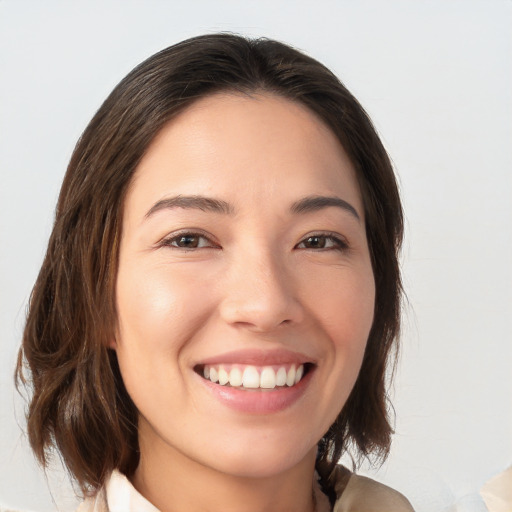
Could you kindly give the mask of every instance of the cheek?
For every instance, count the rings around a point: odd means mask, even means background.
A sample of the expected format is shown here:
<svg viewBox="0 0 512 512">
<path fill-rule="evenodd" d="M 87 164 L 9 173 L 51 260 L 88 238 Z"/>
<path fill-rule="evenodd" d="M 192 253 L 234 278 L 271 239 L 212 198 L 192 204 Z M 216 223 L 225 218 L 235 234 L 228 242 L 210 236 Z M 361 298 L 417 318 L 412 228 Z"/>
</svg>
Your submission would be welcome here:
<svg viewBox="0 0 512 512">
<path fill-rule="evenodd" d="M 184 364 L 183 351 L 190 345 L 190 341 L 205 322 L 205 318 L 210 310 L 210 301 L 208 295 L 199 293 L 197 288 L 200 284 L 193 275 L 182 272 L 173 272 L 169 266 L 157 265 L 145 266 L 140 264 L 131 266 L 125 265 L 119 272 L 116 292 L 117 298 L 118 327 L 115 347 L 122 377 L 128 392 L 139 410 L 144 414 L 145 410 L 154 401 L 155 391 L 167 396 L 174 396 L 175 406 L 179 408 L 187 397 L 183 384 Z"/>
<path fill-rule="evenodd" d="M 373 323 L 375 294 L 373 274 L 370 267 L 354 273 L 353 269 L 331 274 L 330 278 L 320 282 L 311 294 L 311 301 L 318 323 L 329 343 L 325 359 L 326 371 L 323 386 L 326 402 L 323 409 L 327 411 L 325 422 L 326 429 L 332 424 L 344 405 L 354 385 L 360 370 L 369 334 Z"/>
<path fill-rule="evenodd" d="M 169 350 L 173 348 L 178 349 L 180 344 L 189 332 L 201 325 L 201 319 L 208 306 L 208 297 L 198 292 L 199 279 L 188 273 L 172 272 L 163 265 L 144 269 L 140 266 L 132 271 L 128 268 L 119 274 L 117 288 L 117 309 L 119 321 L 119 335 L 121 344 L 142 345 L 141 349 L 147 349 L 149 344 L 152 349 Z"/>
<path fill-rule="evenodd" d="M 310 286 L 311 306 L 315 309 L 317 317 L 334 345 L 348 348 L 352 346 L 364 349 L 373 322 L 375 295 L 375 286 L 371 267 L 364 267 L 360 269 L 341 269 L 338 273 L 333 273 L 317 281 L 315 286 Z"/>
<path fill-rule="evenodd" d="M 184 387 L 182 378 L 184 371 L 182 353 L 204 323 L 204 319 L 210 309 L 209 295 L 198 292 L 199 280 L 190 273 L 176 272 L 167 265 L 145 265 L 134 263 L 130 265 L 126 264 L 119 271 L 116 291 L 118 324 L 115 347 L 122 377 L 127 390 L 137 408 L 142 414 L 150 417 L 155 413 L 152 408 L 155 401 L 155 393 L 168 397 L 173 408 L 185 407 L 189 398 Z"/>
</svg>

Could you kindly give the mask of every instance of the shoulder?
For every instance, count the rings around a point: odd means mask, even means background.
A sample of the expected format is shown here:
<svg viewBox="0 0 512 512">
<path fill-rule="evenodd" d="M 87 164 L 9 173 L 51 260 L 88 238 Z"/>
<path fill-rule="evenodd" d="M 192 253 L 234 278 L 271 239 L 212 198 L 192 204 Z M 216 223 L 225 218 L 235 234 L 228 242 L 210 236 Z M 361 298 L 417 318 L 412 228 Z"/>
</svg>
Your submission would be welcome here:
<svg viewBox="0 0 512 512">
<path fill-rule="evenodd" d="M 366 477 L 353 474 L 344 468 L 341 468 L 338 472 L 343 475 L 342 478 L 346 483 L 340 497 L 336 503 L 334 508 L 334 512 L 415 512 L 407 498 L 397 491 L 381 483 Z"/>
<path fill-rule="evenodd" d="M 144 498 L 133 486 L 127 477 L 115 469 L 105 482 L 105 484 L 96 495 L 85 500 L 75 512 L 159 512 L 157 508 Z"/>
<path fill-rule="evenodd" d="M 93 497 L 87 499 L 81 503 L 75 512 L 109 512 L 107 503 L 106 494 L 104 488 L 98 494 Z"/>
</svg>

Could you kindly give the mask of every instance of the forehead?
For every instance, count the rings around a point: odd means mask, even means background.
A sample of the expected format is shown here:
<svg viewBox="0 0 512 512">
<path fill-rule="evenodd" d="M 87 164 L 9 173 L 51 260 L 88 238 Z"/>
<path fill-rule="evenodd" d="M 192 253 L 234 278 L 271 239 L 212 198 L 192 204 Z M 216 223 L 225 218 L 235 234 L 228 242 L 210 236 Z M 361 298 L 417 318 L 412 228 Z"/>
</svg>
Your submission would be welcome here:
<svg viewBox="0 0 512 512">
<path fill-rule="evenodd" d="M 290 203 L 301 195 L 341 193 L 361 207 L 360 193 L 352 163 L 335 135 L 316 115 L 303 105 L 278 96 L 266 93 L 247 95 L 236 93 L 220 93 L 200 99 L 164 126 L 152 142 L 136 170 L 127 199 L 132 204 L 134 194 L 147 203 L 172 194 L 200 194 L 269 201 L 274 198 Z"/>
</svg>

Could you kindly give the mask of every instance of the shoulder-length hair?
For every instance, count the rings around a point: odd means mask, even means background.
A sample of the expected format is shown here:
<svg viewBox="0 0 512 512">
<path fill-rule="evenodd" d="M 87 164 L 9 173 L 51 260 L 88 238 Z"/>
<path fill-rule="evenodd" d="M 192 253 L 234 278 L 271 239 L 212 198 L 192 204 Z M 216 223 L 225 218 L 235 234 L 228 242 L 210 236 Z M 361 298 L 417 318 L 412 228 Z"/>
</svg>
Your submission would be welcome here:
<svg viewBox="0 0 512 512">
<path fill-rule="evenodd" d="M 16 371 L 16 379 L 31 386 L 32 395 L 27 414 L 28 436 L 35 455 L 44 467 L 54 446 L 85 495 L 98 491 L 113 468 L 132 475 L 138 464 L 137 411 L 122 382 L 115 352 L 107 348 L 115 327 L 116 315 L 114 294 L 121 232 L 123 200 L 137 165 L 160 128 L 200 98 L 222 91 L 275 94 L 308 107 L 331 129 L 351 159 L 362 192 L 367 235 L 376 287 L 374 318 L 359 376 L 345 406 L 319 443 L 317 466 L 325 484 L 336 462 L 349 445 L 354 445 L 362 455 L 387 456 L 392 431 L 387 400 L 387 369 L 392 360 L 400 322 L 401 284 L 398 257 L 403 231 L 402 209 L 391 162 L 366 112 L 335 75 L 319 62 L 284 44 L 268 39 L 249 39 L 228 33 L 195 37 L 161 51 L 140 64 L 119 83 L 100 108 L 77 143 L 63 182 L 46 255 L 32 293 Z"/>
</svg>

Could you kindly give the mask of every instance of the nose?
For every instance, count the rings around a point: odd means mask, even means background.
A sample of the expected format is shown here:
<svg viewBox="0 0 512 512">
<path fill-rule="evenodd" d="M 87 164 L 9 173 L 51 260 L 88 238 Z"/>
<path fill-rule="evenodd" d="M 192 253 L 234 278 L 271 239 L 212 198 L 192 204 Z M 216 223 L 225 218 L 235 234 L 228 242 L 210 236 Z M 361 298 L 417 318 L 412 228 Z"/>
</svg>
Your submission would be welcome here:
<svg viewBox="0 0 512 512">
<path fill-rule="evenodd" d="M 223 297 L 220 306 L 220 313 L 225 322 L 240 327 L 245 327 L 254 332 L 267 333 L 285 325 L 292 325 L 302 321 L 304 313 L 302 305 L 296 293 L 297 284 L 292 273 L 283 263 L 264 251 L 258 251 L 258 253 L 244 254 L 231 264 L 226 280 L 222 283 Z"/>
</svg>

